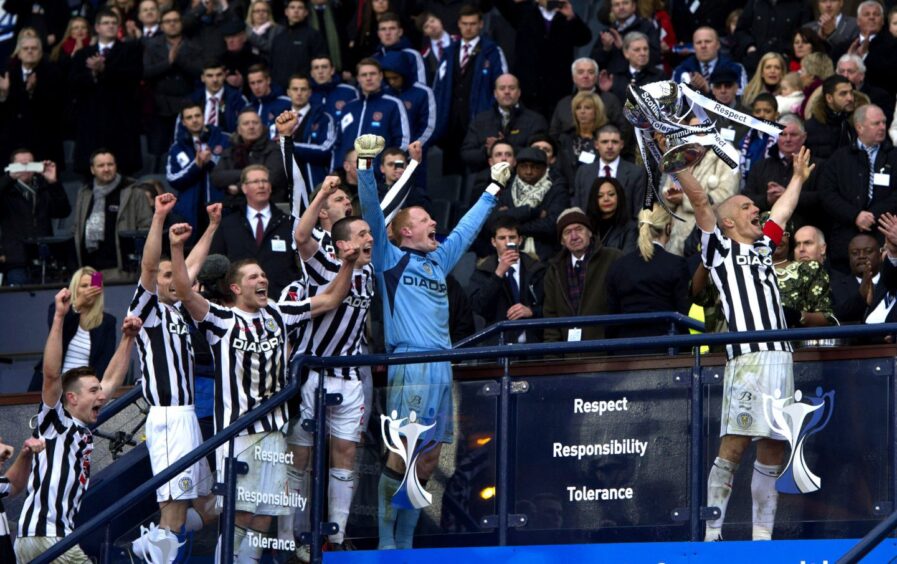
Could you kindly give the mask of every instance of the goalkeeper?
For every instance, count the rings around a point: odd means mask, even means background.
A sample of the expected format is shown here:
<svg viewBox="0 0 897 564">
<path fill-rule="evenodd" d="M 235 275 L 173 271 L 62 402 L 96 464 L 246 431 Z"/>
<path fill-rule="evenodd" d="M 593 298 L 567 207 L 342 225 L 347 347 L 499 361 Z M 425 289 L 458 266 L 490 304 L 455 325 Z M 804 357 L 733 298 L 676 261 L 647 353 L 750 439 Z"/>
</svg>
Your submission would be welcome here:
<svg viewBox="0 0 897 564">
<path fill-rule="evenodd" d="M 475 238 L 497 202 L 497 194 L 510 178 L 509 164 L 495 164 L 491 171 L 492 181 L 478 201 L 464 216 L 441 245 L 436 238 L 436 223 L 422 207 L 411 207 L 400 210 L 391 223 L 389 235 L 380 206 L 373 166 L 374 159 L 384 148 L 384 138 L 373 135 L 363 135 L 354 141 L 358 157 L 358 187 L 364 220 L 369 224 L 374 240 L 372 260 L 383 304 L 387 352 L 417 352 L 451 348 L 446 277 Z M 449 361 L 423 364 L 389 366 L 387 413 L 397 412 L 399 421 L 413 421 L 412 412 L 419 424 L 432 427 L 424 433 L 415 450 L 422 453 L 417 460 L 417 474 L 424 486 L 438 463 L 442 443 L 451 443 L 453 438 L 452 372 Z M 421 509 L 398 509 L 390 503 L 407 470 L 401 456 L 391 451 L 378 488 L 379 549 L 409 548 Z"/>
</svg>

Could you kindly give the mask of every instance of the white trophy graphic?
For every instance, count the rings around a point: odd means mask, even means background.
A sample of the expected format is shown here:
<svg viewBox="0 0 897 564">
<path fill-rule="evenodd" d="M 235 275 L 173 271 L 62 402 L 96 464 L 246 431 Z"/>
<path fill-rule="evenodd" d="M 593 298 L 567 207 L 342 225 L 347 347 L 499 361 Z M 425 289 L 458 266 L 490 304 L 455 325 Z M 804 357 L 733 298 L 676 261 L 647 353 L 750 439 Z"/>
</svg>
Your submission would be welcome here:
<svg viewBox="0 0 897 564">
<path fill-rule="evenodd" d="M 787 463 L 781 475 L 776 482 L 776 488 L 779 492 L 795 494 L 815 492 L 821 488 L 821 478 L 810 470 L 805 460 L 804 449 L 808 438 L 826 426 L 833 413 L 835 390 L 823 394 L 821 387 L 816 390 L 816 397 L 806 397 L 807 403 L 802 403 L 803 395 L 799 389 L 795 391 L 793 398 L 780 398 L 780 391 L 775 391 L 775 397 L 763 394 L 763 409 L 766 422 L 773 431 L 785 437 L 791 447 L 791 452 Z"/>
<path fill-rule="evenodd" d="M 398 413 L 393 409 L 391 416 L 381 415 L 381 431 L 384 442 L 387 448 L 401 457 L 406 467 L 404 478 L 393 497 L 392 504 L 398 507 L 419 509 L 430 505 L 432 501 L 432 495 L 424 489 L 419 480 L 417 474 L 416 462 L 419 456 L 434 444 L 423 436 L 436 424 L 426 425 L 417 422 L 417 416 L 415 412 L 411 411 L 408 418 L 398 418 Z M 422 444 L 418 447 L 418 442 L 423 438 Z"/>
</svg>

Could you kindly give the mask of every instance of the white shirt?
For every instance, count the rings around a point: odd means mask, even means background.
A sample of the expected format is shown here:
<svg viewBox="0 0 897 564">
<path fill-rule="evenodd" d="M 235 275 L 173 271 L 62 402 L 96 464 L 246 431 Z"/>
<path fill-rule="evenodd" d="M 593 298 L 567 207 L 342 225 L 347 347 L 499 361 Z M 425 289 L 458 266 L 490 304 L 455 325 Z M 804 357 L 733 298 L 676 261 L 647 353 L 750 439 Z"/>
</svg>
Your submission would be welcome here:
<svg viewBox="0 0 897 564">
<path fill-rule="evenodd" d="M 270 204 L 261 210 L 257 210 L 248 205 L 247 204 L 246 215 L 254 234 L 257 222 L 257 214 L 261 213 L 262 217 L 263 229 L 266 230 L 272 216 Z"/>
<path fill-rule="evenodd" d="M 612 178 L 617 178 L 617 172 L 620 162 L 620 157 L 618 156 L 614 161 L 610 162 L 606 162 L 602 159 L 599 158 L 599 164 L 598 177 L 605 177 L 605 166 L 609 166 L 610 168 Z"/>
<path fill-rule="evenodd" d="M 144 36 L 153 36 L 158 32 L 159 26 L 158 24 L 153 26 L 147 27 L 144 28 L 143 33 Z"/>
<path fill-rule="evenodd" d="M 224 88 L 223 87 L 216 93 L 212 93 L 206 90 L 206 100 L 204 114 L 204 122 L 208 124 L 213 112 L 213 105 L 212 100 L 213 98 L 217 100 L 217 104 L 216 111 L 220 112 L 221 106 L 222 108 Z"/>
<path fill-rule="evenodd" d="M 459 50 L 459 62 L 463 60 L 464 56 L 464 46 L 469 45 L 467 53 L 470 58 L 473 54 L 479 42 L 480 37 L 478 36 L 468 42 L 463 40 L 461 42 L 461 47 Z"/>
<path fill-rule="evenodd" d="M 91 337 L 89 331 L 85 330 L 79 325 L 75 334 L 67 347 L 63 363 L 62 374 L 73 368 L 89 365 L 89 361 L 91 346 Z"/>
<path fill-rule="evenodd" d="M 443 52 L 451 43 L 451 36 L 445 31 L 440 39 L 436 40 L 430 40 L 432 54 L 439 56 L 440 54 L 440 46 Z"/>
<path fill-rule="evenodd" d="M 585 259 L 585 253 L 580 257 L 579 258 L 575 257 L 571 252 L 571 264 L 574 268 L 575 270 L 576 264 L 577 262 L 581 262 L 584 264 L 580 265 L 584 268 L 585 266 L 584 261 L 585 263 L 584 257 Z"/>
<path fill-rule="evenodd" d="M 114 46 L 115 42 L 113 40 L 112 42 L 106 43 L 105 44 L 100 42 L 97 43 L 97 49 L 98 47 L 97 53 L 99 54 L 104 52 L 104 50 L 108 50 L 112 48 Z"/>
<path fill-rule="evenodd" d="M 880 272 L 873 277 L 871 281 L 873 286 L 877 285 L 879 281 L 880 277 Z M 862 277 L 856 277 L 857 282 L 862 285 Z M 897 264 L 894 263 L 894 259 L 890 259 L 890 256 L 889 258 L 893 264 L 897 265 Z"/>
<path fill-rule="evenodd" d="M 310 103 L 298 109 L 294 107 L 291 108 L 298 113 L 298 118 L 297 125 L 301 125 L 307 115 L 310 111 Z"/>
<path fill-rule="evenodd" d="M 543 7 L 544 6 L 539 5 L 539 9 L 544 20 L 549 22 L 553 20 L 557 12 L 556 10 L 549 11 Z"/>
</svg>

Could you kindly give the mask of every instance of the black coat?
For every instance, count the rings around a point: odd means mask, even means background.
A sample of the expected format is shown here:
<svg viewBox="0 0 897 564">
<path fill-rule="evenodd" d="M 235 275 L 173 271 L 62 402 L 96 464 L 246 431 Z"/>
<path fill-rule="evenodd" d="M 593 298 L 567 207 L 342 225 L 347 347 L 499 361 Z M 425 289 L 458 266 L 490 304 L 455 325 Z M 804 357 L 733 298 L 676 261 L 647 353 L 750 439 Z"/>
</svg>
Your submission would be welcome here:
<svg viewBox="0 0 897 564">
<path fill-rule="evenodd" d="M 821 161 L 827 159 L 838 149 L 851 143 L 855 137 L 855 133 L 850 123 L 850 115 L 842 113 L 837 114 L 831 111 L 825 103 L 824 96 L 814 108 L 811 118 L 806 121 L 805 126 L 807 134 L 805 145 L 811 150 L 813 157 Z"/>
<path fill-rule="evenodd" d="M 51 221 L 54 218 L 66 218 L 71 212 L 71 206 L 61 183 L 48 184 L 41 179 L 38 183 L 36 201 L 33 206 L 16 186 L 16 181 L 5 174 L 0 180 L 0 238 L 0 255 L 5 255 L 6 259 L 4 267 L 8 268 L 25 266 L 26 260 L 25 239 L 52 236 L 53 232 Z"/>
<path fill-rule="evenodd" d="M 649 67 L 653 67 L 660 63 L 660 42 L 658 28 L 648 19 L 636 17 L 632 24 L 618 32 L 621 38 L 627 34 L 634 31 L 642 33 L 648 37 L 649 45 Z M 605 51 L 599 36 L 591 50 L 591 56 L 599 65 L 602 70 L 606 70 L 612 74 L 628 71 L 628 62 L 623 55 L 622 50 L 612 46 L 610 50 Z"/>
<path fill-rule="evenodd" d="M 834 270 L 831 271 L 830 284 L 834 314 L 841 324 L 856 323 L 861 323 L 864 319 L 867 306 L 865 299 L 859 293 L 860 284 L 853 274 L 847 274 Z"/>
<path fill-rule="evenodd" d="M 89 173 L 89 156 L 94 150 L 103 147 L 111 150 L 115 156 L 119 172 L 125 175 L 136 173 L 142 166 L 142 157 L 140 143 L 140 107 L 138 101 L 138 88 L 143 75 L 142 48 L 140 42 L 124 42 L 116 41 L 106 57 L 104 71 L 95 77 L 85 64 L 88 58 L 98 53 L 97 44 L 80 49 L 74 56 L 70 79 L 71 90 L 75 98 L 75 170 L 84 174 Z"/>
<path fill-rule="evenodd" d="M 497 137 L 511 144 L 517 153 L 521 149 L 528 146 L 530 138 L 535 135 L 547 133 L 547 122 L 543 116 L 518 104 L 511 112 L 510 120 L 507 127 L 502 128 L 501 114 L 496 106 L 475 116 L 469 127 L 461 148 L 461 156 L 465 164 L 475 172 L 479 171 L 487 167 L 486 138 L 491 137 Z"/>
<path fill-rule="evenodd" d="M 235 133 L 231 137 L 231 145 L 222 152 L 221 158 L 212 171 L 211 176 L 212 185 L 225 192 L 231 184 L 239 186 L 242 169 L 251 164 L 258 164 L 265 165 L 269 171 L 269 177 L 272 187 L 272 202 L 287 202 L 286 183 L 286 175 L 283 165 L 283 161 L 279 146 L 264 135 L 246 150 L 239 135 Z"/>
<path fill-rule="evenodd" d="M 763 211 L 768 211 L 772 208 L 767 199 L 767 182 L 776 182 L 786 188 L 792 177 L 793 171 L 793 162 L 790 158 L 785 161 L 779 158 L 778 145 L 773 145 L 770 149 L 768 157 L 754 164 L 751 169 L 746 182 L 743 194 L 747 196 Z M 819 167 L 814 155 L 813 162 L 817 163 L 817 167 L 802 187 L 798 204 L 794 214 L 791 219 L 797 229 L 806 225 L 812 225 L 826 231 L 829 222 L 827 217 L 821 212 L 817 187 L 819 175 Z"/>
<path fill-rule="evenodd" d="M 886 212 L 897 213 L 897 150 L 886 137 L 880 148 L 875 161 L 874 172 L 882 172 L 890 175 L 888 186 L 874 186 L 872 201 L 868 201 L 869 162 L 865 151 L 858 148 L 856 144 L 838 149 L 824 165 L 819 180 L 819 198 L 825 213 L 831 217 L 832 227 L 828 248 L 828 253 L 832 261 L 842 263 L 847 260 L 849 241 L 860 232 L 855 224 L 855 218 L 862 211 L 869 211 L 877 218 Z"/>
<path fill-rule="evenodd" d="M 245 15 L 245 3 L 240 0 L 228 3 L 228 8 L 224 11 L 210 15 L 206 13 L 205 3 L 199 2 L 196 6 L 183 11 L 183 33 L 197 42 L 201 46 L 203 58 L 202 62 L 215 61 L 220 61 L 226 50 L 225 40 L 222 30 L 227 23 L 233 21 L 243 22 Z"/>
<path fill-rule="evenodd" d="M 515 218 L 519 223 L 518 231 L 520 235 L 532 239 L 535 245 L 536 252 L 542 261 L 547 260 L 556 254 L 560 250 L 556 225 L 558 216 L 568 207 L 568 193 L 566 185 L 562 183 L 554 183 L 543 198 L 541 203 L 538 207 L 524 206 L 514 206 L 512 190 L 515 178 L 513 175 L 506 188 L 499 193 L 498 200 L 493 216 L 507 215 Z M 503 207 L 507 207 L 505 211 L 497 211 Z"/>
<path fill-rule="evenodd" d="M 886 26 L 870 41 L 868 54 L 864 60 L 866 68 L 866 80 L 869 84 L 886 90 L 893 98 L 897 92 L 897 72 L 895 72 L 894 56 L 897 51 L 897 40 L 888 31 Z"/>
<path fill-rule="evenodd" d="M 167 116 L 177 116 L 184 105 L 189 102 L 199 80 L 202 69 L 202 51 L 198 44 L 186 38 L 182 39 L 174 63 L 169 62 L 169 49 L 165 35 L 158 35 L 145 42 L 143 57 L 144 77 L 152 89 L 156 115 Z"/>
<path fill-rule="evenodd" d="M 487 326 L 507 319 L 507 310 L 515 304 L 507 278 L 496 276 L 495 271 L 499 261 L 495 254 L 484 259 L 473 272 L 469 284 L 470 301 L 474 312 L 483 317 Z M 527 255 L 521 254 L 520 291 L 520 303 L 533 311 L 533 318 L 542 318 L 542 305 L 544 300 L 543 281 L 546 269 L 545 263 L 535 261 Z M 527 330 L 527 342 L 537 342 L 541 340 L 541 330 Z"/>
<path fill-rule="evenodd" d="M 286 27 L 282 33 L 275 37 L 272 43 L 271 56 L 272 81 L 286 89 L 288 87 L 289 77 L 295 74 L 299 73 L 308 75 L 312 58 L 327 54 L 327 48 L 321 33 L 311 27 L 306 20 L 293 26 Z"/>
<path fill-rule="evenodd" d="M 628 61 L 623 69 L 613 72 L 613 84 L 610 91 L 620 100 L 625 101 L 628 93 L 628 87 L 632 84 L 640 86 L 654 82 L 665 80 L 664 74 L 655 67 L 650 64 L 633 76 L 629 71 Z"/>
<path fill-rule="evenodd" d="M 738 21 L 735 34 L 736 44 L 733 54 L 735 59 L 741 61 L 750 73 L 755 69 L 761 56 L 768 52 L 786 53 L 791 51 L 791 42 L 798 29 L 805 23 L 813 19 L 813 12 L 808 3 L 803 0 L 748 0 Z M 753 45 L 757 50 L 748 54 L 747 49 Z"/>
<path fill-rule="evenodd" d="M 537 4 L 528 2 L 520 3 L 513 0 L 495 0 L 495 6 L 517 31 L 513 74 L 519 79 L 523 100 L 529 106 L 546 116 L 553 110 L 558 101 L 570 92 L 573 85 L 570 70 L 576 48 L 587 44 L 591 39 L 591 31 L 578 15 L 571 20 L 557 12 L 547 29 Z"/>
<path fill-rule="evenodd" d="M 256 259 L 266 274 L 269 282 L 268 298 L 275 301 L 285 286 L 300 277 L 295 254 L 292 249 L 293 232 L 292 219 L 271 204 L 271 217 L 265 230 L 262 244 L 257 247 L 255 237 L 255 228 L 247 219 L 245 206 L 224 218 L 211 244 L 210 254 L 224 254 L 233 262 L 241 259 L 252 258 Z M 283 241 L 284 251 L 275 251 L 272 242 L 278 239 Z"/>
<path fill-rule="evenodd" d="M 65 162 L 63 150 L 63 131 L 65 103 L 65 80 L 58 66 L 44 58 L 33 71 L 36 80 L 33 90 L 29 93 L 23 80 L 19 59 L 11 59 L 8 71 L 10 86 L 7 100 L 0 103 L 0 156 L 6 160 L 14 150 L 24 147 L 32 151 L 37 161 L 52 160 L 62 169 Z"/>
</svg>

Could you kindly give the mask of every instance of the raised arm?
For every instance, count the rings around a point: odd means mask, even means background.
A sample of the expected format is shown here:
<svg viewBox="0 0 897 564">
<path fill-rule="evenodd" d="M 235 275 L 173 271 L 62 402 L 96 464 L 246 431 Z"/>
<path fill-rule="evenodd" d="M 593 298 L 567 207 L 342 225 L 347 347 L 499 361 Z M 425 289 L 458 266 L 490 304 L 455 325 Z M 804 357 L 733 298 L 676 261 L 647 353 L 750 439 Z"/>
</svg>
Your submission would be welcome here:
<svg viewBox="0 0 897 564">
<path fill-rule="evenodd" d="M 11 488 L 9 495 L 13 496 L 25 488 L 30 471 L 33 455 L 39 452 L 45 448 L 44 439 L 32 438 L 26 439 L 17 457 L 5 474 L 5 476 L 9 481 Z M 9 446 L 9 457 L 12 453 L 12 448 Z"/>
<path fill-rule="evenodd" d="M 772 207 L 770 211 L 770 217 L 778 226 L 785 226 L 790 219 L 799 201 L 802 186 L 815 168 L 815 164 L 811 164 L 811 154 L 809 149 L 802 147 L 799 152 L 793 155 L 793 175 L 786 189 Z"/>
<path fill-rule="evenodd" d="M 347 241 L 337 241 L 336 243 L 340 249 L 342 257 L 342 263 L 339 273 L 327 287 L 324 292 L 310 298 L 311 317 L 317 317 L 337 308 L 350 292 L 352 281 L 352 276 L 356 262 L 360 254 L 360 248 Z"/>
<path fill-rule="evenodd" d="M 309 260 L 317 251 L 318 243 L 312 238 L 312 232 L 318 221 L 319 216 L 329 197 L 336 192 L 340 185 L 340 178 L 336 176 L 327 176 L 322 183 L 321 188 L 314 199 L 301 216 L 294 233 L 294 238 L 301 257 L 303 261 Z"/>
<path fill-rule="evenodd" d="M 217 203 L 206 206 L 206 210 L 209 217 L 209 224 L 202 236 L 195 245 L 186 259 L 187 268 L 190 281 L 194 281 L 198 275 L 209 253 L 210 247 L 215 234 L 220 224 L 222 216 L 222 204 Z"/>
<path fill-rule="evenodd" d="M 130 355 L 131 349 L 142 326 L 141 318 L 134 316 L 128 316 L 123 320 L 122 337 L 116 350 L 102 377 L 101 382 L 101 386 L 106 395 L 111 395 L 121 386 L 128 371 L 130 364 Z"/>
<path fill-rule="evenodd" d="M 300 172 L 293 147 L 294 143 L 292 136 L 298 124 L 298 115 L 296 111 L 288 110 L 281 113 L 275 120 L 275 127 L 279 137 L 278 142 L 280 149 L 284 172 L 287 183 L 286 187 L 292 204 L 291 212 L 294 218 L 299 218 L 303 216 L 309 203 L 309 196 L 308 189 Z"/>
<path fill-rule="evenodd" d="M 193 289 L 184 256 L 184 245 L 192 232 L 190 225 L 182 222 L 171 227 L 169 233 L 171 248 L 172 274 L 177 294 L 183 304 L 193 319 L 199 321 L 205 319 L 209 310 L 209 302 Z"/>
<path fill-rule="evenodd" d="M 690 169 L 686 169 L 676 174 L 675 175 L 694 210 L 696 223 L 701 230 L 705 232 L 712 232 L 716 226 L 716 218 L 714 213 L 708 196 L 706 192 L 693 175 Z"/>
<path fill-rule="evenodd" d="M 173 194 L 166 193 L 155 197 L 155 207 L 151 225 L 145 242 L 141 264 L 140 285 L 150 292 L 156 292 L 156 281 L 162 249 L 162 236 L 165 220 L 168 214 L 173 208 L 177 200 Z"/>
<path fill-rule="evenodd" d="M 71 294 L 68 289 L 62 289 L 55 295 L 55 309 L 52 323 L 43 354 L 43 370 L 42 401 L 45 406 L 55 406 L 62 394 L 61 371 L 63 360 L 63 352 L 62 333 L 64 319 L 71 306 Z"/>
</svg>

